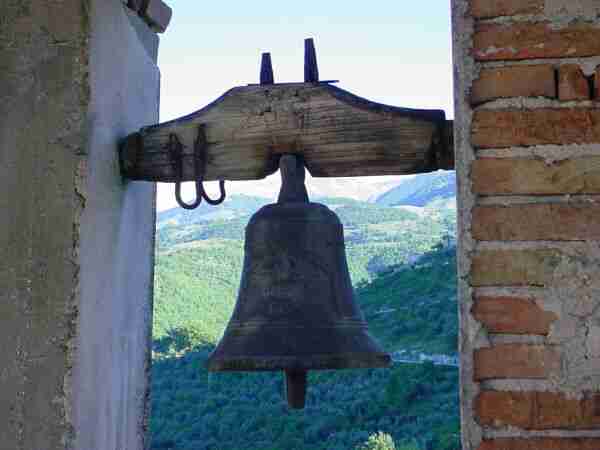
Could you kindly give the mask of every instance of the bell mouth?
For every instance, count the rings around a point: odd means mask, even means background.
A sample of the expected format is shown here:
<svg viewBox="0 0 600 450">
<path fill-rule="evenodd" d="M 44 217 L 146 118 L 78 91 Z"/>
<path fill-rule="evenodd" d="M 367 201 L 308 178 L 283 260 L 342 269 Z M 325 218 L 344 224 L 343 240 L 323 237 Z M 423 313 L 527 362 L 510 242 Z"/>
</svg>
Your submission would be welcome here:
<svg viewBox="0 0 600 450">
<path fill-rule="evenodd" d="M 244 327 L 234 323 L 227 328 L 223 337 L 214 351 L 209 357 L 206 364 L 209 371 L 269 371 L 295 369 L 304 370 L 352 369 L 367 368 L 381 368 L 390 366 L 391 358 L 368 333 L 365 322 L 358 320 L 349 320 L 324 326 L 293 326 L 264 322 L 262 327 L 246 323 Z"/>
</svg>

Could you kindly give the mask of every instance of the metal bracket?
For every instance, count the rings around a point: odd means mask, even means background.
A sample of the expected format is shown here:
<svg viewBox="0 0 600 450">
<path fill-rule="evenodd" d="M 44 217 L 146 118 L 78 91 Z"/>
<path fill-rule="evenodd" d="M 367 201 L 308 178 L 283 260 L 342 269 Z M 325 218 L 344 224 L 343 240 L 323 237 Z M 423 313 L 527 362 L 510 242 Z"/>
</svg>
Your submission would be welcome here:
<svg viewBox="0 0 600 450">
<path fill-rule="evenodd" d="M 184 202 L 181 196 L 181 181 L 183 178 L 183 146 L 175 133 L 169 134 L 169 155 L 175 167 L 177 179 L 176 183 L 175 194 L 177 202 L 182 208 L 189 210 L 195 209 L 204 201 L 211 205 L 219 205 L 226 199 L 225 180 L 219 180 L 220 197 L 214 200 L 209 198 L 203 186 L 203 180 L 206 163 L 206 155 L 207 141 L 206 137 L 205 126 L 201 124 L 198 130 L 198 136 L 194 144 L 194 170 L 195 176 L 196 198 L 194 202 L 189 204 Z"/>
</svg>

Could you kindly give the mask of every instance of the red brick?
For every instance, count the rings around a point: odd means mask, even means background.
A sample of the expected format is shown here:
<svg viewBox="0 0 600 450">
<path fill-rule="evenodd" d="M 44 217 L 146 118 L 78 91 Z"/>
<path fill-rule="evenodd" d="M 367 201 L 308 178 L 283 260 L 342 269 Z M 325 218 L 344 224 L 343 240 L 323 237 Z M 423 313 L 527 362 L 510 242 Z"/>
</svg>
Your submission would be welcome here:
<svg viewBox="0 0 600 450">
<path fill-rule="evenodd" d="M 600 450 L 600 439 L 596 438 L 533 438 L 529 439 L 515 438 L 500 438 L 492 440 L 484 440 L 477 450 Z"/>
<path fill-rule="evenodd" d="M 544 0 L 472 0 L 470 12 L 473 17 L 478 18 L 490 18 L 502 16 L 508 16 L 520 14 L 541 14 L 544 10 Z"/>
<path fill-rule="evenodd" d="M 475 401 L 475 415 L 481 425 L 499 428 L 510 425 L 526 429 L 531 427 L 534 410 L 534 400 L 535 394 L 532 392 L 512 392 L 490 391 L 482 391 L 477 397 Z"/>
<path fill-rule="evenodd" d="M 577 23 L 559 28 L 550 23 L 544 22 L 535 23 L 526 22 L 522 23 L 502 24 L 479 24 L 475 26 L 474 41 L 474 57 L 480 61 L 503 60 L 518 60 L 540 58 L 582 57 L 600 55 L 600 28 L 594 25 L 585 23 Z"/>
<path fill-rule="evenodd" d="M 472 311 L 473 317 L 484 325 L 488 332 L 492 333 L 523 334 L 530 334 L 547 335 L 550 330 L 550 326 L 557 318 L 556 314 L 544 310 L 537 306 L 535 302 L 529 299 L 502 296 L 492 297 L 476 296 Z"/>
<path fill-rule="evenodd" d="M 559 71 L 558 96 L 561 101 L 583 100 L 589 100 L 591 96 L 589 84 L 580 66 L 575 64 L 569 64 L 560 66 Z"/>
<path fill-rule="evenodd" d="M 591 429 L 600 428 L 600 408 L 598 408 L 600 401 L 600 395 L 596 394 L 588 394 L 582 399 L 571 399 L 560 393 L 541 392 L 537 392 L 535 396 L 535 408 L 537 413 L 534 417 L 533 427 L 539 429 L 556 429 L 560 428 L 571 429 Z"/>
<path fill-rule="evenodd" d="M 474 113 L 472 129 L 472 144 L 478 148 L 499 148 L 515 146 L 528 146 L 554 144 L 559 145 L 573 144 L 600 143 L 600 109 L 592 108 L 577 108 L 549 109 L 545 108 L 534 110 L 479 110 Z"/>
<path fill-rule="evenodd" d="M 547 203 L 506 206 L 481 206 L 474 208 L 472 218 L 472 232 L 475 239 L 486 241 L 524 241 L 547 240 L 565 241 L 572 240 L 600 240 L 600 205 L 588 203 L 570 204 Z"/>
<path fill-rule="evenodd" d="M 473 161 L 471 171 L 474 192 L 482 195 L 507 194 L 589 194 L 600 193 L 600 157 L 583 157 L 558 161 L 550 165 L 541 160 L 533 159 L 484 158 Z"/>
<path fill-rule="evenodd" d="M 483 250 L 475 253 L 472 259 L 471 282 L 472 286 L 545 286 L 551 278 L 554 270 L 560 261 L 561 253 L 556 249 L 547 248 L 545 249 L 511 250 Z"/>
<path fill-rule="evenodd" d="M 600 415 L 598 415 L 600 399 L 599 394 L 590 394 L 582 399 L 567 398 L 564 394 L 548 392 L 524 392 L 482 391 L 475 400 L 475 410 L 479 423 L 483 425 L 498 428 L 513 426 L 529 430 L 566 429 L 595 429 L 600 428 Z"/>
<path fill-rule="evenodd" d="M 560 366 L 560 354 L 554 347 L 542 345 L 510 344 L 505 344 L 486 348 L 477 349 L 474 354 L 474 376 L 476 380 L 513 378 L 518 379 L 546 379 L 550 374 L 558 372 Z"/>
<path fill-rule="evenodd" d="M 499 98 L 520 97 L 536 97 L 540 96 L 554 98 L 556 97 L 555 70 L 551 65 L 532 65 L 530 66 L 516 66 L 510 67 L 482 69 L 478 79 L 474 81 L 471 91 L 471 100 L 472 104 L 479 104 L 491 100 Z"/>
</svg>

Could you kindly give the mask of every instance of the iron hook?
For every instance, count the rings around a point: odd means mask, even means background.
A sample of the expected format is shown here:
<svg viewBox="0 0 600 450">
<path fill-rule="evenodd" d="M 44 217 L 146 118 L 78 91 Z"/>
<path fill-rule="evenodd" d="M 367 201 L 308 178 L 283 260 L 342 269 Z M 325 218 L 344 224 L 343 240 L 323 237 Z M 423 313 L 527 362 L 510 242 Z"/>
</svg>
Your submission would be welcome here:
<svg viewBox="0 0 600 450">
<path fill-rule="evenodd" d="M 204 188 L 202 178 L 204 173 L 205 165 L 204 153 L 206 145 L 206 137 L 204 131 L 204 125 L 199 128 L 199 134 L 194 148 L 195 152 L 194 158 L 195 160 L 195 172 L 196 178 L 195 182 L 196 198 L 193 203 L 185 203 L 181 196 L 181 180 L 183 177 L 183 146 L 175 134 L 169 135 L 169 145 L 171 156 L 174 161 L 176 169 L 178 181 L 176 181 L 175 195 L 176 200 L 180 207 L 189 210 L 196 209 L 204 200 L 211 205 L 219 205 L 226 199 L 225 180 L 219 180 L 220 197 L 214 200 L 209 198 Z"/>
<path fill-rule="evenodd" d="M 223 180 L 219 180 L 219 184 L 220 196 L 219 198 L 214 200 L 209 198 L 205 191 L 202 183 L 200 182 L 201 197 L 209 204 L 214 206 L 223 203 L 226 197 L 225 185 L 225 181 Z"/>
<path fill-rule="evenodd" d="M 192 204 L 185 203 L 181 197 L 181 182 L 177 181 L 176 184 L 175 194 L 177 203 L 184 209 L 191 210 L 196 209 L 202 202 L 203 197 L 201 193 L 201 189 L 203 192 L 202 183 L 198 181 L 195 182 L 196 186 L 196 199 Z"/>
</svg>

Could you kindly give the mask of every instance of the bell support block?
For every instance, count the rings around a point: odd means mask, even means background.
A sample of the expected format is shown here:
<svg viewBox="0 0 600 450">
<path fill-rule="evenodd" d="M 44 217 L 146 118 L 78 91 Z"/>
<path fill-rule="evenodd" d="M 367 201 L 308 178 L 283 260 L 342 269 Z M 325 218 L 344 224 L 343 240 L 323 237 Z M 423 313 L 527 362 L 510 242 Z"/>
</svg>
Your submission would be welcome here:
<svg viewBox="0 0 600 450">
<path fill-rule="evenodd" d="M 163 182 L 192 181 L 197 179 L 194 149 L 201 129 L 206 137 L 203 180 L 253 180 L 263 178 L 277 171 L 279 155 L 292 153 L 302 156 L 311 175 L 315 177 L 335 177 L 413 174 L 453 168 L 452 121 L 447 121 L 443 110 L 420 110 L 395 107 L 372 102 L 352 94 L 326 82 L 305 82 L 255 85 L 235 87 L 207 106 L 187 116 L 162 124 L 146 127 L 126 138 L 121 145 L 120 158 L 122 175 L 127 179 Z M 169 144 L 174 134 L 182 145 L 182 171 L 180 179 L 177 163 L 172 157 Z"/>
</svg>

